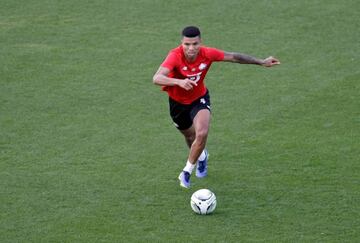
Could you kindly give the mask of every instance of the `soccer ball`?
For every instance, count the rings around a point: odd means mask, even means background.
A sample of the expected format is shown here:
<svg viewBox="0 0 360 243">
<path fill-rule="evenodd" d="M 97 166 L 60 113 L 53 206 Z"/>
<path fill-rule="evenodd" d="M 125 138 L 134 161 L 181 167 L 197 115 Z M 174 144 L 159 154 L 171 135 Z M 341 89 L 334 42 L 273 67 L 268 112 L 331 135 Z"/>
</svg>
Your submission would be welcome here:
<svg viewBox="0 0 360 243">
<path fill-rule="evenodd" d="M 214 193 L 207 189 L 200 189 L 192 194 L 191 198 L 190 203 L 192 209 L 195 213 L 203 215 L 212 213 L 215 209 L 217 204 L 216 197 Z"/>
</svg>

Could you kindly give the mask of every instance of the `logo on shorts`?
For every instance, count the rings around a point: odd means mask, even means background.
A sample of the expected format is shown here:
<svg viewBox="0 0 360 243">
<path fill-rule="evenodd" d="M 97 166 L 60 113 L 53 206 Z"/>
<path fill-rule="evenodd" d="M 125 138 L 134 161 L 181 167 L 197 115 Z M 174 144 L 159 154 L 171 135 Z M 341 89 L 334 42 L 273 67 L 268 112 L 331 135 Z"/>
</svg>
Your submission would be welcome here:
<svg viewBox="0 0 360 243">
<path fill-rule="evenodd" d="M 200 101 L 200 103 L 205 104 L 206 104 L 206 102 L 204 98 L 201 98 Z"/>
</svg>

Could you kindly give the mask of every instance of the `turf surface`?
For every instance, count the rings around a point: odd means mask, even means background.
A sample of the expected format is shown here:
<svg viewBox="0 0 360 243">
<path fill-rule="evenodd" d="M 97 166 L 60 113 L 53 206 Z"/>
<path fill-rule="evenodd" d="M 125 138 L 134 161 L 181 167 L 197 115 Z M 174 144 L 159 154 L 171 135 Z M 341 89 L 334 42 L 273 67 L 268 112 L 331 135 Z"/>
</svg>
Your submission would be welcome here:
<svg viewBox="0 0 360 243">
<path fill-rule="evenodd" d="M 360 189 L 359 142 L 360 132 L 359 72 L 360 41 L 359 0 L 279 1 L 192 1 L 138 0 L 81 1 L 1 0 L 0 16 L 0 242 L 304 242 L 360 242 Z M 239 51 L 259 57 L 273 55 L 281 59 L 282 65 L 271 69 L 254 66 L 224 63 L 214 64 L 207 77 L 207 84 L 211 92 L 213 116 L 208 148 L 210 153 L 209 176 L 202 180 L 194 178 L 191 190 L 181 190 L 176 179 L 186 160 L 187 147 L 169 119 L 166 95 L 151 83 L 152 76 L 169 50 L 179 44 L 179 31 L 188 24 L 198 25 L 202 30 L 204 44 L 231 51 Z M 192 213 L 189 202 L 191 194 L 199 188 L 209 188 L 217 194 L 218 206 L 213 216 L 199 216 Z"/>
</svg>

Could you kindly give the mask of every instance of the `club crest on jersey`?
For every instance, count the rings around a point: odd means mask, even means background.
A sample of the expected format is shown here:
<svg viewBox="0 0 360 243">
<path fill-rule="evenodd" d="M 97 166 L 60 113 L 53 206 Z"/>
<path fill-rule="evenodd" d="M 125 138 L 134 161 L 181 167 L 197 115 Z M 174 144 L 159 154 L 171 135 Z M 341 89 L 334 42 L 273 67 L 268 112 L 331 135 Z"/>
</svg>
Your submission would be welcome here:
<svg viewBox="0 0 360 243">
<path fill-rule="evenodd" d="M 203 63 L 201 63 L 198 68 L 200 69 L 198 70 L 204 70 L 207 66 L 207 64 Z"/>
<path fill-rule="evenodd" d="M 187 66 L 185 66 L 181 69 L 184 71 L 187 71 L 188 70 Z"/>
</svg>

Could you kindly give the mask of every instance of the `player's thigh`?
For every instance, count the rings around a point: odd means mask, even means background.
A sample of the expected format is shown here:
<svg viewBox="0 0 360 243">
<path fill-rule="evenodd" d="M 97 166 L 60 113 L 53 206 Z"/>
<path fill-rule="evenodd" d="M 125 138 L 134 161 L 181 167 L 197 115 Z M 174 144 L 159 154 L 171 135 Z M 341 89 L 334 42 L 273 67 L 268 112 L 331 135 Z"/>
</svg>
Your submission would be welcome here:
<svg viewBox="0 0 360 243">
<path fill-rule="evenodd" d="M 210 97 L 208 91 L 204 96 L 199 99 L 192 104 L 191 115 L 195 129 L 196 134 L 199 135 L 207 135 L 209 129 L 211 117 Z"/>
<path fill-rule="evenodd" d="M 195 116 L 193 121 L 193 125 L 195 129 L 195 132 L 197 136 L 207 136 L 209 130 L 211 118 L 211 114 L 209 110 L 207 109 L 200 109 Z"/>
</svg>

